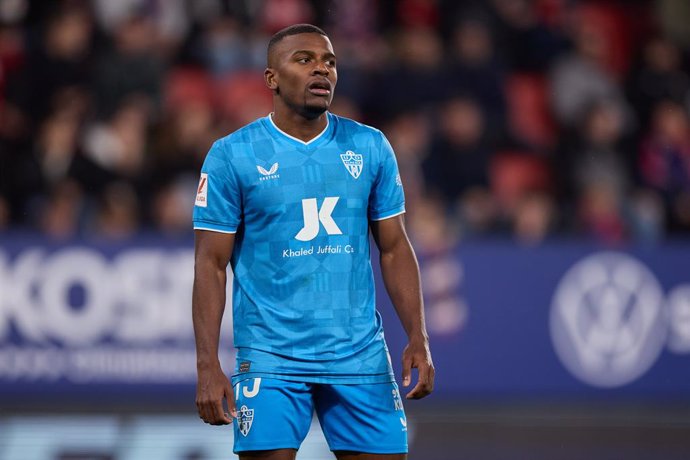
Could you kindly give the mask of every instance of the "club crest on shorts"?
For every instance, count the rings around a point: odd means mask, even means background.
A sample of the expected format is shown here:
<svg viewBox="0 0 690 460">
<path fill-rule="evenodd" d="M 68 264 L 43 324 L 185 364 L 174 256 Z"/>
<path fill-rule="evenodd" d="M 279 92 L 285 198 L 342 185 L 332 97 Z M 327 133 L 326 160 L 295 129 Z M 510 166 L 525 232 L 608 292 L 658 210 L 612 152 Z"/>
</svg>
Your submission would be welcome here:
<svg viewBox="0 0 690 460">
<path fill-rule="evenodd" d="M 237 418 L 239 430 L 242 435 L 246 437 L 248 434 L 251 428 L 254 416 L 254 409 L 249 409 L 246 405 L 242 405 L 238 412 Z"/>
<path fill-rule="evenodd" d="M 362 171 L 363 165 L 363 156 L 348 150 L 346 153 L 340 155 L 342 161 L 346 168 L 353 178 L 357 179 L 360 175 Z"/>
</svg>

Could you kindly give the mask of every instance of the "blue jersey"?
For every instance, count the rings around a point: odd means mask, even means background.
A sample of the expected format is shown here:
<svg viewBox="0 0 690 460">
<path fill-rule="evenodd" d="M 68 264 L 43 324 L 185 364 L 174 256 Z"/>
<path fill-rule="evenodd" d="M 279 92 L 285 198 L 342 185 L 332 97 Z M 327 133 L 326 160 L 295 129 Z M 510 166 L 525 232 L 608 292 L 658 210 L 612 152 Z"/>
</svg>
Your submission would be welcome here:
<svg viewBox="0 0 690 460">
<path fill-rule="evenodd" d="M 233 290 L 233 330 L 237 356 L 236 377 L 276 376 L 308 382 L 333 383 L 379 383 L 393 380 L 390 360 L 384 339 L 381 318 L 375 307 L 375 290 L 370 256 L 369 221 L 386 219 L 404 212 L 404 196 L 394 152 L 381 131 L 327 112 L 328 124 L 324 131 L 309 142 L 303 142 L 280 130 L 268 115 L 213 143 L 203 166 L 194 211 L 194 229 L 236 233 L 231 265 L 234 273 Z"/>
</svg>

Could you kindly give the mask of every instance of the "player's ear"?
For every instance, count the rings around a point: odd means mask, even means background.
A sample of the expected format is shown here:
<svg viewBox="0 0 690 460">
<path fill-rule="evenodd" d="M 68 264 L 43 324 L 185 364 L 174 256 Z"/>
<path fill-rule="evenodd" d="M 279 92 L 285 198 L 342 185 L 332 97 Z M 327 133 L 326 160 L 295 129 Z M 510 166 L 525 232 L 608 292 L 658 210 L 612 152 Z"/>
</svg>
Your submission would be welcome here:
<svg viewBox="0 0 690 460">
<path fill-rule="evenodd" d="M 265 82 L 268 88 L 275 92 L 278 88 L 278 85 L 276 77 L 274 70 L 270 67 L 269 67 L 265 69 L 264 74 Z"/>
</svg>

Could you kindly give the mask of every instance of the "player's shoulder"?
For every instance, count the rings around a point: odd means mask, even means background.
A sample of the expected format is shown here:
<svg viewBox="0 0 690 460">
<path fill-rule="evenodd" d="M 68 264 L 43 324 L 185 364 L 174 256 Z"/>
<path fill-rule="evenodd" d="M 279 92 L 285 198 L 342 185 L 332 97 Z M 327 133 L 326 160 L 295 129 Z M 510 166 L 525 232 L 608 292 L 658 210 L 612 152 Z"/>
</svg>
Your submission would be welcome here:
<svg viewBox="0 0 690 460">
<path fill-rule="evenodd" d="M 354 153 L 367 154 L 377 161 L 382 161 L 394 154 L 389 142 L 382 131 L 376 128 L 348 118 L 332 115 L 335 119 L 337 124 L 336 133 L 336 139 L 339 144 L 351 146 Z"/>
<path fill-rule="evenodd" d="M 252 153 L 251 144 L 266 137 L 266 131 L 263 124 L 266 117 L 262 117 L 216 140 L 211 148 L 217 150 L 220 155 L 228 159 L 245 156 Z"/>
<path fill-rule="evenodd" d="M 337 133 L 347 137 L 358 136 L 368 137 L 374 140 L 380 139 L 384 134 L 378 129 L 374 127 L 349 118 L 333 114 L 329 112 L 331 119 L 337 126 Z"/>
</svg>

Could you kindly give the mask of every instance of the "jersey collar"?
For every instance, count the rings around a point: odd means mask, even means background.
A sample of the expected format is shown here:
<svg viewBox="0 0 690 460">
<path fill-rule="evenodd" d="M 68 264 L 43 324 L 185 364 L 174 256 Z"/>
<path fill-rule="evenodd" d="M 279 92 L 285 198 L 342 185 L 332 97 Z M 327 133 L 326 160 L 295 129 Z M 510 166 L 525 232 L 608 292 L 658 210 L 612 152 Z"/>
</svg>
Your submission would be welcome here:
<svg viewBox="0 0 690 460">
<path fill-rule="evenodd" d="M 308 141 L 303 141 L 281 130 L 273 121 L 273 113 L 270 113 L 266 118 L 267 122 L 266 124 L 270 130 L 289 141 L 300 146 L 308 147 L 312 147 L 321 143 L 323 140 L 328 138 L 330 134 L 332 125 L 330 112 L 326 112 L 326 117 L 327 123 L 323 131 Z"/>
</svg>

